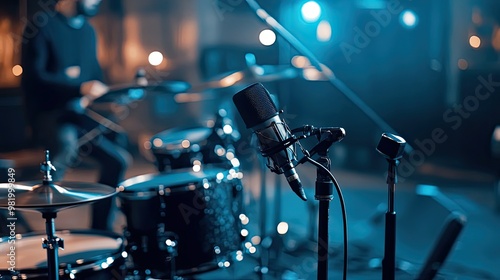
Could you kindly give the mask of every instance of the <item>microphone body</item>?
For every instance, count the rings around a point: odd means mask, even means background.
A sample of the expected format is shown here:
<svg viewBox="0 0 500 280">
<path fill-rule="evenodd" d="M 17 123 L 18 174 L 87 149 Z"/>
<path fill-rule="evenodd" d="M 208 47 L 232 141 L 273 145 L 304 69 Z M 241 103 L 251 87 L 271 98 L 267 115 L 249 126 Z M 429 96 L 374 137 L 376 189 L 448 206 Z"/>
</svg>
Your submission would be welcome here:
<svg viewBox="0 0 500 280">
<path fill-rule="evenodd" d="M 292 136 L 285 122 L 280 119 L 278 111 L 266 89 L 260 83 L 256 83 L 244 89 L 233 96 L 233 100 L 247 127 L 251 129 L 257 137 L 262 155 L 266 157 L 268 161 L 267 165 L 270 170 L 278 174 L 284 174 L 291 188 L 302 200 L 306 201 L 307 199 L 299 177 L 294 168 L 297 162 L 293 145 L 284 145 Z M 271 150 L 276 151 L 271 153 L 265 152 Z"/>
<path fill-rule="evenodd" d="M 298 194 L 302 199 L 306 198 L 298 175 L 296 172 L 294 167 L 297 162 L 294 151 L 292 146 L 288 146 L 275 153 L 271 154 L 267 157 L 268 161 L 267 165 L 270 170 L 278 174 L 284 174 L 292 190 Z M 261 152 L 271 149 L 276 149 L 278 145 L 282 145 L 280 143 L 291 137 L 285 123 L 280 119 L 278 113 L 276 115 L 260 124 L 251 128 L 257 136 L 259 143 Z"/>
</svg>

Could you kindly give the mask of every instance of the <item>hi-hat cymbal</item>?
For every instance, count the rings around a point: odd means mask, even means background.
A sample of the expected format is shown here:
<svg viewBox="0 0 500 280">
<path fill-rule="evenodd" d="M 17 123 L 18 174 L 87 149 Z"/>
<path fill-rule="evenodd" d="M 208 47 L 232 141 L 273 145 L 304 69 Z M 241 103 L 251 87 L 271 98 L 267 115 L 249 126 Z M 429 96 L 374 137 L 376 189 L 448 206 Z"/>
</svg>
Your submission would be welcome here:
<svg viewBox="0 0 500 280">
<path fill-rule="evenodd" d="M 73 207 L 80 204 L 89 203 L 112 196 L 118 192 L 116 188 L 101 184 L 64 181 L 59 182 L 54 182 L 50 184 L 37 184 L 37 182 L 19 182 L 14 184 L 4 183 L 0 184 L 0 208 L 7 208 L 13 205 L 13 209 L 30 210 L 41 212 L 56 212 L 63 209 Z"/>
</svg>

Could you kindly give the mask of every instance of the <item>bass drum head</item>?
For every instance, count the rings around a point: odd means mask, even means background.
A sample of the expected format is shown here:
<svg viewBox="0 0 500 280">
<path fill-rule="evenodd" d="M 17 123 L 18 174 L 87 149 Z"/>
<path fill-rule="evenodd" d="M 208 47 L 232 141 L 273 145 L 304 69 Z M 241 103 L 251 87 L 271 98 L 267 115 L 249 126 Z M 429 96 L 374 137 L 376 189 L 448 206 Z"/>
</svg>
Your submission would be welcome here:
<svg viewBox="0 0 500 280">
<path fill-rule="evenodd" d="M 127 253 L 124 250 L 124 241 L 122 237 L 108 232 L 92 231 L 58 231 L 55 235 L 64 241 L 64 250 L 59 250 L 58 253 L 60 279 L 107 279 L 124 279 L 126 274 L 125 259 Z M 47 252 L 42 247 L 42 240 L 47 236 L 44 234 L 29 233 L 24 235 L 17 235 L 15 238 L 7 237 L 2 238 L 0 245 L 0 251 L 5 253 L 0 254 L 0 262 L 7 265 L 7 270 L 0 273 L 4 277 L 11 277 L 1 279 L 48 279 Z M 10 253 L 14 252 L 14 258 Z"/>
</svg>

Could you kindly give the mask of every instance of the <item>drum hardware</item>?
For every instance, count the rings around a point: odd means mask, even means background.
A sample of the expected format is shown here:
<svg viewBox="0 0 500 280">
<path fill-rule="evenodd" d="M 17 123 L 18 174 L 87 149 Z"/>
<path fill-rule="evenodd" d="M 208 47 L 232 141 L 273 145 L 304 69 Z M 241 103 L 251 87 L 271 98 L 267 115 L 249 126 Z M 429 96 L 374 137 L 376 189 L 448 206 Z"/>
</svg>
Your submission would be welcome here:
<svg viewBox="0 0 500 280">
<path fill-rule="evenodd" d="M 157 227 L 157 241 L 158 247 L 160 251 L 165 251 L 166 255 L 164 260 L 166 268 L 167 266 L 169 272 L 170 270 L 169 279 L 173 279 L 176 275 L 176 271 L 175 258 L 178 254 L 177 249 L 177 244 L 179 237 L 174 232 L 168 231 L 167 232 L 165 223 L 159 223 Z M 160 217 L 165 218 L 167 214 L 166 209 L 167 206 L 164 197 L 165 193 L 165 189 L 164 185 L 159 185 L 158 190 L 158 196 L 160 200 Z"/>
<path fill-rule="evenodd" d="M 179 237 L 173 232 L 165 231 L 165 224 L 160 224 L 157 236 L 158 240 L 158 246 L 159 250 L 167 252 L 164 259 L 165 266 L 170 273 L 169 275 L 169 279 L 175 279 L 176 275 L 176 268 L 175 259 L 178 254 L 177 245 Z"/>
<path fill-rule="evenodd" d="M 52 181 L 51 171 L 55 170 L 54 166 L 50 163 L 49 151 L 45 151 L 45 160 L 41 165 L 41 171 L 44 175 L 42 184 L 30 183 L 31 182 L 0 184 L 0 208 L 8 208 L 12 216 L 16 215 L 14 209 L 37 211 L 41 213 L 46 222 L 46 231 L 47 237 L 42 240 L 42 248 L 47 250 L 47 262 L 48 278 L 51 280 L 59 280 L 59 263 L 58 252 L 59 248 L 64 249 L 64 240 L 56 236 L 55 225 L 55 221 L 58 211 L 76 206 L 81 204 L 94 202 L 98 200 L 110 197 L 116 193 L 117 189 L 104 185 L 73 182 L 60 182 L 57 184 Z M 14 193 L 15 200 L 12 199 L 12 193 Z"/>
</svg>

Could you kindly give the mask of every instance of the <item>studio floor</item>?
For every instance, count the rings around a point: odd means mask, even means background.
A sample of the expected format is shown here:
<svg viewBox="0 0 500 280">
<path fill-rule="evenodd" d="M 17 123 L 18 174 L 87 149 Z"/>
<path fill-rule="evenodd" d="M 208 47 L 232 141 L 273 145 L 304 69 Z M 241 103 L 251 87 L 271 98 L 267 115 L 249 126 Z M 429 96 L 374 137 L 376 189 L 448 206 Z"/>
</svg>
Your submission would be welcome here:
<svg viewBox="0 0 500 280">
<path fill-rule="evenodd" d="M 395 208 L 397 214 L 396 247 L 396 279 L 415 279 L 420 273 L 433 249 L 440 245 L 438 240 L 451 212 L 466 220 L 443 265 L 434 279 L 500 279 L 500 215 L 493 188 L 494 177 L 472 171 L 459 170 L 429 164 L 423 167 L 424 176 L 403 180 L 396 185 Z M 309 199 L 306 203 L 293 194 L 282 178 L 265 170 L 265 176 L 258 167 L 246 172 L 241 180 L 243 187 L 243 213 L 249 218 L 244 228 L 249 232 L 246 240 L 241 245 L 242 257 L 235 258 L 224 267 L 181 276 L 186 279 L 315 279 L 317 272 L 316 237 L 317 233 L 318 201 L 314 199 L 315 168 L 303 164 L 298 170 Z M 384 215 L 387 208 L 387 189 L 384 172 L 365 172 L 344 168 L 332 169 L 341 187 L 346 207 L 348 232 L 348 264 L 347 279 L 382 279 L 381 259 L 384 255 Z M 343 228 L 339 195 L 335 194 L 330 206 L 328 223 L 329 233 L 328 279 L 343 279 Z M 86 230 L 90 223 L 90 206 L 84 205 L 61 211 L 56 220 L 56 230 Z M 158 175 L 155 165 L 139 156 L 125 175 L 127 180 L 145 174 Z M 65 181 L 96 182 L 98 173 L 90 166 L 69 171 Z M 43 232 L 46 227 L 40 213 L 25 211 L 24 216 L 32 231 Z M 116 210 L 114 218 L 114 234 L 122 237 L 128 219 L 121 210 Z M 24 248 L 26 253 L 37 257 L 43 263 L 46 252 L 41 248 Z M 80 248 L 69 248 L 65 249 L 77 255 L 87 253 L 92 247 L 82 243 Z M 276 229 L 279 222 L 285 222 L 288 227 L 285 234 L 278 234 Z M 91 233 L 89 244 L 96 243 L 100 235 Z M 267 199 L 261 200 L 261 193 L 265 191 Z M 159 257 L 152 254 L 151 259 Z M 189 254 L 196 255 L 196 250 Z"/>
</svg>

